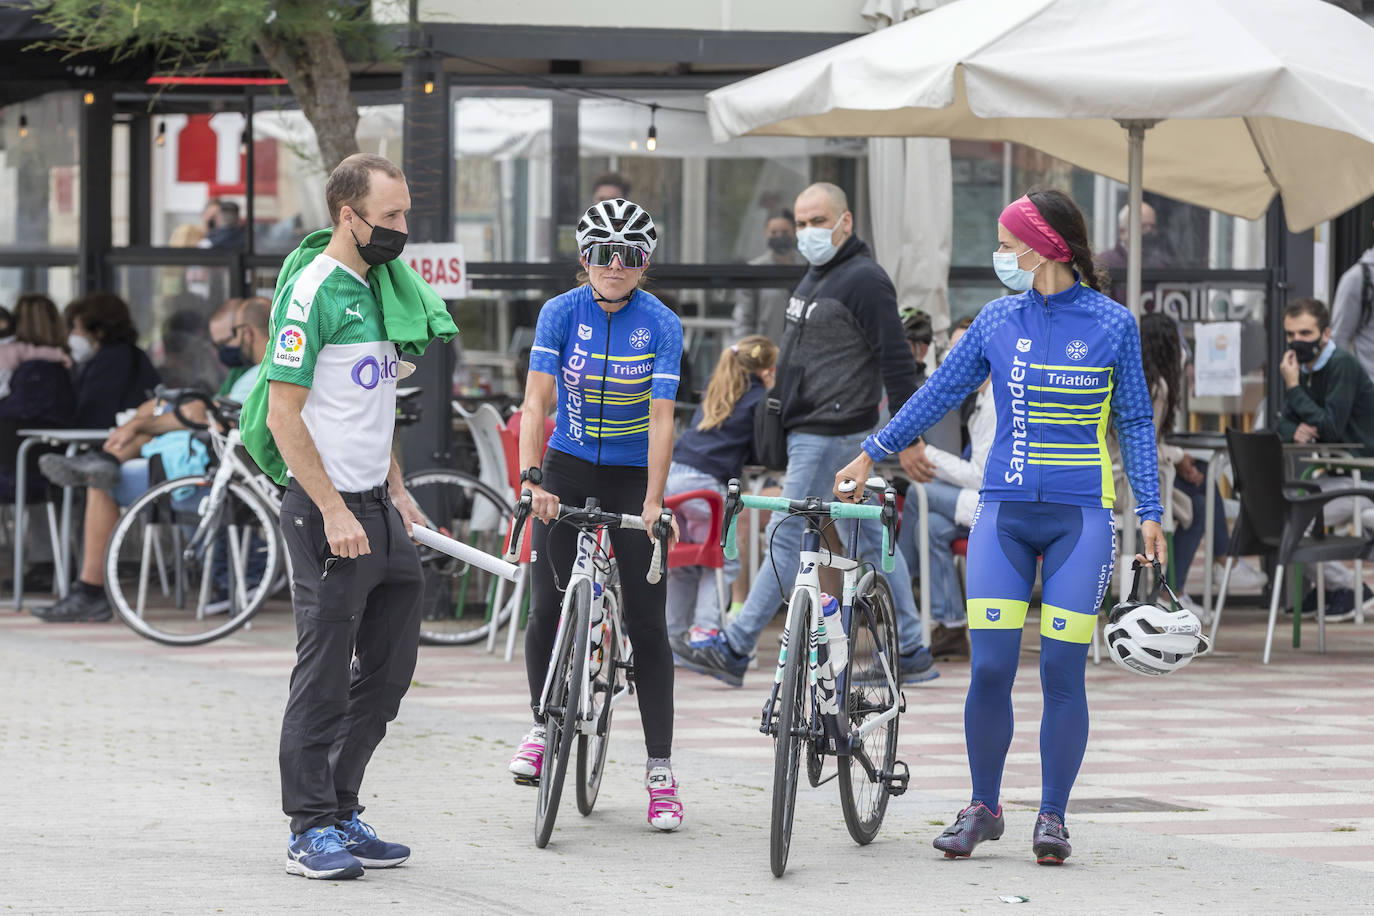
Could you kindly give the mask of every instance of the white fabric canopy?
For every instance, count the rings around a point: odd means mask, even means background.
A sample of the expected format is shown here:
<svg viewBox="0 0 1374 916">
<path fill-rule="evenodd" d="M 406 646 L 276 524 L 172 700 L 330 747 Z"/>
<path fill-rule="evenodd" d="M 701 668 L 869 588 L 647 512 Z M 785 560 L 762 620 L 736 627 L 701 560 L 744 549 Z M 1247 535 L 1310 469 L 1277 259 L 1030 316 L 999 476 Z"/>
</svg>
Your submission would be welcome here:
<svg viewBox="0 0 1374 916">
<path fill-rule="evenodd" d="M 924 136 L 1015 141 L 1029 145 L 1103 175 L 1128 181 L 1128 138 L 1119 121 L 1155 121 L 1144 142 L 1143 187 L 1173 198 L 1250 219 L 1263 215 L 1276 192 L 1282 191 L 1289 227 L 1298 232 L 1343 211 L 1374 193 L 1374 28 L 1324 0 L 960 0 L 930 12 L 708 94 L 708 115 L 717 141 L 750 133 L 819 136 Z"/>
</svg>

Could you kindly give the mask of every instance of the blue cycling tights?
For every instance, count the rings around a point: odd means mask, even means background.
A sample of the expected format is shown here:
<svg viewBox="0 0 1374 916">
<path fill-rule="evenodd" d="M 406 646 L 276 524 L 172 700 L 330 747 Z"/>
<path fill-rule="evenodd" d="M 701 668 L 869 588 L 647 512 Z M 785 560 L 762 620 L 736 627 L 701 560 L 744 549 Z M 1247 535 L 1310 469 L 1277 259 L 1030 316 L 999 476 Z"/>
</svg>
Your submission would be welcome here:
<svg viewBox="0 0 1374 916">
<path fill-rule="evenodd" d="M 1111 581 L 1115 557 L 1115 537 L 1111 509 L 1048 503 L 1016 502 L 986 502 L 979 507 L 969 539 L 967 606 L 971 643 L 971 682 L 965 706 L 965 729 L 972 783 L 972 797 L 997 810 L 1004 764 L 1013 733 L 1012 687 L 1018 663 L 1021 636 L 1035 580 L 1037 558 L 1043 558 L 1040 671 L 1044 701 L 1040 737 L 1042 776 L 1041 811 L 1063 814 L 1084 753 L 1089 730 L 1084 668 L 1099 605 Z"/>
</svg>

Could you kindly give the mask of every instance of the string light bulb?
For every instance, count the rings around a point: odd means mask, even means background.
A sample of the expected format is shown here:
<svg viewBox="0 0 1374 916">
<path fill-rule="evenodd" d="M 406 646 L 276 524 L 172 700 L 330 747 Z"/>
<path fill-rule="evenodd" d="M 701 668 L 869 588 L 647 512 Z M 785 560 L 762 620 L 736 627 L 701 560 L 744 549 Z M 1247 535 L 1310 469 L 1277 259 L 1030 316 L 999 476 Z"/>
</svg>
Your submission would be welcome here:
<svg viewBox="0 0 1374 916">
<path fill-rule="evenodd" d="M 166 139 L 166 127 L 165 120 L 159 122 L 155 141 L 157 146 L 161 147 L 165 145 Z"/>
<path fill-rule="evenodd" d="M 18 134 L 21 139 L 27 138 L 29 133 L 27 116 L 21 112 L 18 121 Z"/>
<path fill-rule="evenodd" d="M 426 95 L 434 94 L 435 84 L 433 78 L 427 78 L 424 83 L 423 90 Z"/>
<path fill-rule="evenodd" d="M 86 91 L 83 96 L 83 101 L 86 106 L 93 105 L 95 101 L 95 94 L 90 91 Z"/>
<path fill-rule="evenodd" d="M 651 113 L 651 120 L 645 145 L 646 150 L 650 152 L 656 151 L 658 144 L 656 125 L 656 112 L 658 109 L 659 105 L 655 103 L 650 105 Z"/>
</svg>

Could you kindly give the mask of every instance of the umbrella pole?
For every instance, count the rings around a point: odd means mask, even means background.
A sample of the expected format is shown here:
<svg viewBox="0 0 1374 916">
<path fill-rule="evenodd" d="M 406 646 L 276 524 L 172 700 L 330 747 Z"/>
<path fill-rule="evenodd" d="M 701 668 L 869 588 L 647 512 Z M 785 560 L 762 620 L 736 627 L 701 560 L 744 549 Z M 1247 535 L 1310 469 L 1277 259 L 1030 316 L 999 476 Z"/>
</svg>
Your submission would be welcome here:
<svg viewBox="0 0 1374 916">
<path fill-rule="evenodd" d="M 1142 263 L 1141 240 L 1141 215 L 1143 199 L 1143 147 L 1145 131 L 1151 122 L 1132 120 L 1121 122 L 1128 132 L 1129 155 L 1128 174 L 1128 211 L 1129 215 L 1128 240 L 1127 303 L 1131 313 L 1138 318 L 1141 313 L 1141 275 Z"/>
</svg>

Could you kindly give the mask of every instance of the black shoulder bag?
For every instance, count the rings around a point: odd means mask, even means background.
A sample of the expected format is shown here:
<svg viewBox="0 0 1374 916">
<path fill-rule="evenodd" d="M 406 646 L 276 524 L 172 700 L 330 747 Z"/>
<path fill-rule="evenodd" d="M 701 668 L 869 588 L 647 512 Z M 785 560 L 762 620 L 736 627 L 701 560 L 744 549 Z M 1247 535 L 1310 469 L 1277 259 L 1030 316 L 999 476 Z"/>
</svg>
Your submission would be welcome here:
<svg viewBox="0 0 1374 916">
<path fill-rule="evenodd" d="M 787 433 L 783 421 L 783 413 L 786 406 L 795 402 L 801 383 L 801 370 L 780 363 L 777 368 L 774 386 L 758 404 L 754 416 L 754 432 L 755 450 L 759 463 L 768 469 L 781 470 L 786 469 L 788 463 L 787 446 Z M 800 347 L 809 311 L 820 291 L 819 284 L 801 310 L 796 338 L 789 350 L 789 356 Z"/>
</svg>

